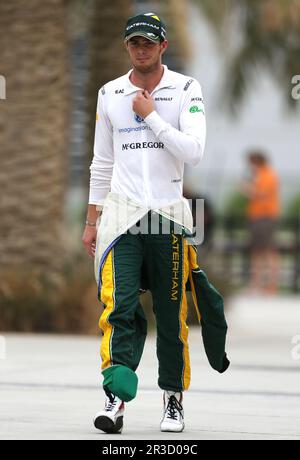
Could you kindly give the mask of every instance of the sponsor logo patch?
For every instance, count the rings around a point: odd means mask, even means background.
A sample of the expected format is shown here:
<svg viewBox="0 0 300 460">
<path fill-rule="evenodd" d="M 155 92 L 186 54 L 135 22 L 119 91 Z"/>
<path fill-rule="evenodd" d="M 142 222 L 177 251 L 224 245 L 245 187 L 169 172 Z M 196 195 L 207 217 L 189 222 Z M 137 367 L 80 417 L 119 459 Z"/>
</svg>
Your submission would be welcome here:
<svg viewBox="0 0 300 460">
<path fill-rule="evenodd" d="M 204 102 L 203 98 L 199 97 L 195 97 L 191 99 L 191 102 L 200 102 L 204 103 Z"/>
<path fill-rule="evenodd" d="M 139 116 L 140 115 L 135 114 L 135 118 L 134 116 L 136 122 L 139 123 L 143 123 L 144 121 L 144 119 Z"/>
<path fill-rule="evenodd" d="M 179 279 L 179 240 L 177 236 L 173 233 L 172 236 L 172 283 L 171 296 L 171 300 L 178 301 Z"/>
<path fill-rule="evenodd" d="M 124 133 L 129 134 L 134 131 L 135 132 L 140 132 L 146 130 L 152 131 L 151 130 L 151 129 L 148 125 L 144 124 L 142 124 L 136 127 L 121 128 L 119 129 L 119 133 Z"/>
<path fill-rule="evenodd" d="M 184 88 L 184 91 L 187 91 L 191 84 L 192 84 L 194 80 L 192 79 L 190 79 L 187 83 Z"/>
<path fill-rule="evenodd" d="M 157 97 L 156 96 L 155 101 L 165 102 L 169 102 L 173 100 L 173 97 Z"/>
<path fill-rule="evenodd" d="M 115 91 L 115 94 L 124 94 L 124 89 L 119 89 Z"/>
<path fill-rule="evenodd" d="M 191 107 L 189 111 L 191 112 L 189 113 L 201 113 L 201 111 L 204 115 L 204 111 L 197 106 L 192 106 L 194 107 Z"/>
<path fill-rule="evenodd" d="M 159 31 L 161 27 L 154 24 L 147 22 L 137 22 L 127 27 L 126 30 L 128 33 L 132 28 L 141 27 L 145 27 L 143 26 L 151 27 Z"/>
<path fill-rule="evenodd" d="M 145 142 L 141 143 L 131 143 L 123 144 L 122 147 L 122 151 L 127 150 L 146 149 L 164 149 L 164 144 L 160 142 Z"/>
</svg>

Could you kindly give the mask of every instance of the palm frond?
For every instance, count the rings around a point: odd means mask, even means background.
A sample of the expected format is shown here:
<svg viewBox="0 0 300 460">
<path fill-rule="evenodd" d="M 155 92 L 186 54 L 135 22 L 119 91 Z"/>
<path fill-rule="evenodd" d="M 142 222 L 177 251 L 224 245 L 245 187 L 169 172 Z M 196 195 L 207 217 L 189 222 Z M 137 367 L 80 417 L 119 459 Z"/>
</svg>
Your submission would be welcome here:
<svg viewBox="0 0 300 460">
<path fill-rule="evenodd" d="M 253 81 L 249 76 L 255 74 L 252 69 L 255 65 L 267 68 L 272 76 L 281 86 L 286 97 L 286 105 L 293 108 L 297 107 L 290 95 L 290 85 L 288 85 L 293 75 L 299 74 L 300 42 L 300 0 L 292 0 L 288 1 L 282 0 L 210 0 L 195 0 L 203 13 L 215 29 L 219 41 L 223 48 L 236 49 L 235 53 L 228 53 L 228 69 L 225 79 L 227 102 L 232 110 L 236 110 L 242 101 L 247 88 Z M 224 27 L 231 17 L 238 17 L 240 43 L 233 42 L 230 34 L 224 35 Z"/>
</svg>

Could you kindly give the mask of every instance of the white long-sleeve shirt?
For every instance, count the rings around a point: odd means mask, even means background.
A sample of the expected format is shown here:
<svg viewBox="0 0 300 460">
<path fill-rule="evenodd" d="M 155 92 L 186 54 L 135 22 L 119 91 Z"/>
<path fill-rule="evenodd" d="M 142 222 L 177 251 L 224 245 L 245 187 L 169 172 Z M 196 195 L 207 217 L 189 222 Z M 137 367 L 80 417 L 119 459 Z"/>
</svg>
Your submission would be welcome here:
<svg viewBox="0 0 300 460">
<path fill-rule="evenodd" d="M 133 85 L 129 78 L 132 71 L 121 77 L 108 83 L 99 92 L 98 98 L 93 161 L 90 168 L 91 175 L 90 184 L 89 204 L 103 205 L 108 192 L 111 191 L 139 203 L 149 210 L 163 207 L 182 200 L 184 163 L 197 165 L 203 156 L 206 134 L 206 121 L 201 86 L 196 80 L 170 70 L 164 65 L 164 73 L 160 82 L 151 94 L 155 102 L 155 110 L 143 120 L 134 113 L 132 106 L 135 94 L 142 89 Z"/>
</svg>

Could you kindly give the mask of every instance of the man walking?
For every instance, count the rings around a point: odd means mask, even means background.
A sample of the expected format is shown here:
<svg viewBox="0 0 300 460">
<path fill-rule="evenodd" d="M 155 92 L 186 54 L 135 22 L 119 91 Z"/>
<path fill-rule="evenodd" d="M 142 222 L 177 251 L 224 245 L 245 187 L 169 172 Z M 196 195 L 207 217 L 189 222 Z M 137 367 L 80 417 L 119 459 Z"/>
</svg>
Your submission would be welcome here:
<svg viewBox="0 0 300 460">
<path fill-rule="evenodd" d="M 189 274 L 189 252 L 184 229 L 192 230 L 192 217 L 188 202 L 182 197 L 184 162 L 196 166 L 203 156 L 206 133 L 206 123 L 201 88 L 196 80 L 172 71 L 162 64 L 162 57 L 168 46 L 165 24 L 153 12 L 129 18 L 125 30 L 125 44 L 133 68 L 127 74 L 108 83 L 99 91 L 95 134 L 94 157 L 91 166 L 90 192 L 86 226 L 82 240 L 89 255 L 95 258 L 95 272 L 99 287 L 99 298 L 105 307 L 99 324 L 103 334 L 101 346 L 103 385 L 107 397 L 104 410 L 98 413 L 94 420 L 95 427 L 107 433 L 120 433 L 123 426 L 124 402 L 134 399 L 137 389 L 137 377 L 135 373 L 141 357 L 147 330 L 145 317 L 139 299 L 142 278 L 147 277 L 147 287 L 151 290 L 157 325 L 157 353 L 159 364 L 159 387 L 164 391 L 161 430 L 179 432 L 184 430 L 183 391 L 188 389 L 190 382 L 190 367 L 188 341 L 186 286 Z M 159 230 L 156 234 L 131 233 L 132 226 L 147 222 L 150 226 L 154 218 L 158 218 Z M 161 228 L 165 222 L 170 223 L 170 231 L 166 234 Z M 126 206 L 126 218 L 122 213 Z"/>
</svg>

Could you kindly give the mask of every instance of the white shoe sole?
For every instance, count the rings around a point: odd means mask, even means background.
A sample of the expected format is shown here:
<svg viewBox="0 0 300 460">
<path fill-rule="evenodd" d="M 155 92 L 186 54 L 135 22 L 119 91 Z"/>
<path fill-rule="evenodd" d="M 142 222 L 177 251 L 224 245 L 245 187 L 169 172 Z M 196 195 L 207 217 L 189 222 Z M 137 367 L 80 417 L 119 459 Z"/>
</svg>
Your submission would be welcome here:
<svg viewBox="0 0 300 460">
<path fill-rule="evenodd" d="M 183 431 L 185 427 L 185 426 L 184 424 L 181 428 L 177 429 L 175 428 L 177 427 L 171 428 L 172 427 L 168 428 L 164 428 L 162 427 L 160 428 L 161 432 L 178 432 L 178 433 Z"/>
</svg>

